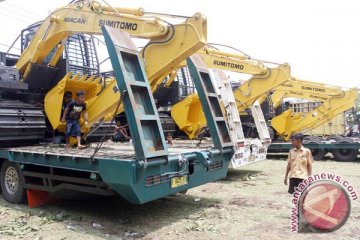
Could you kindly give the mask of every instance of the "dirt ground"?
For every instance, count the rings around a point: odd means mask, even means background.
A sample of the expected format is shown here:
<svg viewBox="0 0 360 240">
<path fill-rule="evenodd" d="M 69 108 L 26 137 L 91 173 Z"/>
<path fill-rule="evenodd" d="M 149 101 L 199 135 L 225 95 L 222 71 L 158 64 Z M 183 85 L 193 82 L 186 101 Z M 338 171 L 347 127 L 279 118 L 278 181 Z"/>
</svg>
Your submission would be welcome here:
<svg viewBox="0 0 360 240">
<path fill-rule="evenodd" d="M 290 220 L 291 196 L 286 192 L 287 188 L 283 183 L 285 160 L 269 160 L 250 165 L 240 170 L 231 171 L 226 179 L 189 190 L 186 195 L 178 195 L 165 198 L 142 205 L 132 205 L 117 197 L 106 198 L 98 197 L 80 201 L 62 201 L 58 203 L 30 210 L 26 205 L 12 205 L 5 202 L 0 195 L 0 239 L 57 239 L 145 239 L 149 240 L 162 239 L 289 239 L 329 239 L 329 237 L 336 239 L 359 239 L 360 223 L 360 200 L 353 201 L 350 219 L 342 228 L 335 232 L 324 234 L 299 234 L 291 233 Z M 324 171 L 336 173 L 351 182 L 359 194 L 360 190 L 360 162 L 347 162 L 319 161 L 314 163 L 314 174 Z"/>
</svg>

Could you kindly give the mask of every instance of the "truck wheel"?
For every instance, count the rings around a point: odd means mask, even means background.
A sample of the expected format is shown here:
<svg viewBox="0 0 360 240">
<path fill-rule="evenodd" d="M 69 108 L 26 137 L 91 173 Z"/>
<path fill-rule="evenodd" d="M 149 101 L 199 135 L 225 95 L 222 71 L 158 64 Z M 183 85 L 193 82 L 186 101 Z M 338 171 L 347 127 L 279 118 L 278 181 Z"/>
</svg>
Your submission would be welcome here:
<svg viewBox="0 0 360 240">
<path fill-rule="evenodd" d="M 317 149 L 310 149 L 314 160 L 322 160 L 324 158 L 325 154 L 325 150 L 320 148 L 315 148 Z M 307 140 L 309 141 L 304 141 L 304 144 L 314 144 L 318 145 L 319 143 L 319 142 L 312 140 Z"/>
<path fill-rule="evenodd" d="M 335 160 L 344 161 L 355 161 L 357 158 L 358 153 L 358 149 L 356 148 L 354 149 L 333 149 L 332 151 Z M 337 143 L 345 143 L 349 144 L 353 143 L 353 141 L 346 139 L 342 139 L 344 140 L 341 140 Z"/>
<path fill-rule="evenodd" d="M 11 203 L 16 204 L 24 203 L 26 200 L 26 192 L 23 186 L 23 182 L 20 170 L 19 169 L 16 164 L 12 163 L 8 161 L 5 161 L 2 166 L 1 169 L 0 180 L 2 192 L 3 196 L 5 200 Z"/>
</svg>

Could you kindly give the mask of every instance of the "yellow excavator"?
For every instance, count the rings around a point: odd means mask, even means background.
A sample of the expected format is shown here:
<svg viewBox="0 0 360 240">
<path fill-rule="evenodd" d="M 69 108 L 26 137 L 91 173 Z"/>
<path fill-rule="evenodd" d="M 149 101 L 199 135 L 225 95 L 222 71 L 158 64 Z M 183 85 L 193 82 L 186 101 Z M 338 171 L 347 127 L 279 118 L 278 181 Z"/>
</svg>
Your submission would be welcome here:
<svg viewBox="0 0 360 240">
<path fill-rule="evenodd" d="M 284 98 L 293 98 L 304 99 L 322 103 L 313 110 L 305 114 L 303 113 L 295 113 L 292 109 L 288 109 L 271 119 L 271 125 L 276 132 L 276 134 L 285 140 L 289 139 L 294 132 L 305 132 L 315 128 L 329 121 L 337 115 L 346 111 L 353 107 L 354 107 L 358 90 L 354 88 L 353 89 L 343 90 L 342 88 L 315 82 L 305 81 L 297 79 L 293 79 L 291 82 L 285 83 L 275 88 L 270 97 L 270 101 L 275 109 L 279 107 Z M 263 101 L 264 97 L 260 100 Z"/>
<path fill-rule="evenodd" d="M 63 131 L 65 126 L 60 120 L 64 92 L 71 91 L 74 97 L 77 90 L 85 90 L 89 124 L 85 126 L 84 122 L 81 118 L 82 132 L 87 132 L 92 125 L 110 120 L 117 109 L 117 113 L 123 112 L 123 106 L 119 101 L 119 92 L 115 81 L 110 79 L 105 80 L 98 74 L 94 74 L 90 71 L 86 74 L 76 70 L 65 74 L 59 71 L 60 60 L 64 53 L 67 44 L 66 40 L 76 34 L 98 35 L 102 34 L 101 29 L 104 25 L 119 29 L 128 33 L 133 37 L 147 39 L 149 40 L 141 52 L 152 91 L 156 90 L 165 77 L 172 74 L 185 59 L 195 53 L 205 45 L 207 40 L 207 20 L 202 14 L 198 13 L 190 17 L 184 17 L 180 23 L 171 23 L 151 13 L 146 13 L 140 8 L 134 9 L 120 8 L 102 4 L 96 1 L 72 1 L 69 5 L 60 8 L 51 13 L 37 28 L 28 44 L 17 61 L 16 66 L 21 77 L 21 82 L 26 84 L 29 91 L 47 94 L 44 98 L 40 97 L 37 101 L 41 104 L 43 98 L 46 117 L 54 130 Z M 83 46 L 79 55 L 84 56 L 91 54 Z M 81 63 L 86 67 L 88 63 L 86 59 Z"/>
<path fill-rule="evenodd" d="M 249 59 L 249 57 L 243 54 L 234 54 L 221 51 L 211 46 L 207 45 L 196 53 L 203 59 L 208 68 L 250 74 L 253 76 L 243 84 L 233 91 L 238 111 L 243 112 L 254 104 L 257 99 L 270 91 L 284 82 L 291 81 L 290 68 L 289 64 L 278 64 L 278 66 L 271 68 L 264 65 L 261 61 Z M 190 139 L 196 138 L 206 125 L 206 120 L 202 110 L 198 95 L 193 93 L 173 106 L 171 110 L 171 115 L 180 130 L 186 133 Z"/>
</svg>

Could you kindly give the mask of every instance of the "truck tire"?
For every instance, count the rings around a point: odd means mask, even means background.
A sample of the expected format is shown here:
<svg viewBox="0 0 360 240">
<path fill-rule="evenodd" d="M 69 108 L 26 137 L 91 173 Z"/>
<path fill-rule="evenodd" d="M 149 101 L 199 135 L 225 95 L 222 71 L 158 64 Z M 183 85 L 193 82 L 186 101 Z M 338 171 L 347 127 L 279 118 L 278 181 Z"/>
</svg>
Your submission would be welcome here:
<svg viewBox="0 0 360 240">
<path fill-rule="evenodd" d="M 23 186 L 23 179 L 20 171 L 17 165 L 8 161 L 5 161 L 2 165 L 1 169 L 0 180 L 3 198 L 10 203 L 15 204 L 25 203 L 26 201 L 26 192 Z"/>
<path fill-rule="evenodd" d="M 355 161 L 357 158 L 358 153 L 358 149 L 357 148 L 355 149 L 333 149 L 332 152 L 335 160 L 344 161 Z M 353 141 L 348 139 L 343 139 L 338 142 L 339 143 L 346 143 L 350 144 L 354 142 Z"/>
<path fill-rule="evenodd" d="M 318 149 L 310 149 L 314 160 L 322 160 L 324 158 L 325 154 L 325 150 L 320 148 L 316 148 Z M 318 141 L 312 140 L 308 140 L 303 142 L 305 144 L 317 144 L 318 146 L 319 142 Z"/>
</svg>

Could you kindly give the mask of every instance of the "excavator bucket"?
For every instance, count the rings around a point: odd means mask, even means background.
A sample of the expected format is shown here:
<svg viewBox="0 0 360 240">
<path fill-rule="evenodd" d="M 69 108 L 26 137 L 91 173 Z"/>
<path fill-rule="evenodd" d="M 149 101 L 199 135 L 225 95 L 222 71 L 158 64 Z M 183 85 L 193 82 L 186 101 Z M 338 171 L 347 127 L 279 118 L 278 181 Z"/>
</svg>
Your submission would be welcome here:
<svg viewBox="0 0 360 240">
<path fill-rule="evenodd" d="M 69 90 L 72 94 L 73 98 L 75 100 L 77 91 L 81 90 L 85 91 L 85 96 L 87 105 L 89 105 L 97 98 L 97 94 L 102 90 L 101 77 L 97 77 L 93 76 L 89 77 L 86 75 L 82 76 L 82 77 L 78 74 L 72 76 L 72 73 L 70 72 L 62 79 L 46 94 L 44 102 L 44 106 L 47 117 L 53 128 L 58 130 L 62 132 L 65 130 L 65 124 L 61 122 L 61 118 L 64 93 Z M 85 132 L 89 129 L 82 125 L 82 132 Z M 79 123 L 83 123 L 81 119 Z"/>
<path fill-rule="evenodd" d="M 288 125 L 289 122 L 291 118 L 295 118 L 297 119 L 301 117 L 298 113 L 296 116 L 293 116 L 293 111 L 292 109 L 288 109 L 279 115 L 275 117 L 271 120 L 271 125 L 275 130 L 277 134 L 282 136 L 284 135 L 288 135 L 287 131 L 289 126 Z"/>
<path fill-rule="evenodd" d="M 198 94 L 191 94 L 183 100 L 174 105 L 171 110 L 171 115 L 173 119 L 179 128 L 187 134 L 190 139 L 196 138 L 201 131 L 203 130 L 203 126 L 206 126 L 206 120 Z"/>
</svg>

